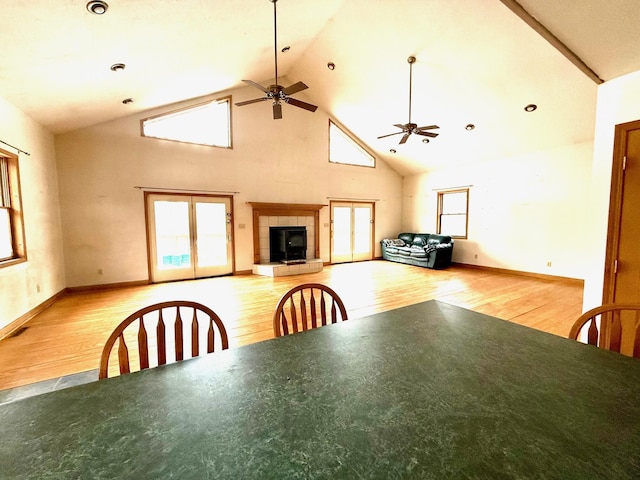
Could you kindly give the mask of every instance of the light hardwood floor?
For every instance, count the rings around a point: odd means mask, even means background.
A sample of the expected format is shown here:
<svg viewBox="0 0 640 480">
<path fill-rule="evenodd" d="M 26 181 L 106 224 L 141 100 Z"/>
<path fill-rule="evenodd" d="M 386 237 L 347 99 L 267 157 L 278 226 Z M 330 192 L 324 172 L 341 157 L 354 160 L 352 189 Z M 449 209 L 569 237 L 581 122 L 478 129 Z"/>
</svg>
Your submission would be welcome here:
<svg viewBox="0 0 640 480">
<path fill-rule="evenodd" d="M 583 287 L 579 281 L 544 279 L 454 265 L 445 270 L 433 270 L 383 261 L 357 263 L 327 266 L 319 273 L 275 278 L 253 275 L 242 275 L 114 289 L 69 293 L 27 323 L 20 334 L 0 341 L 0 390 L 85 371 L 97 369 L 104 341 L 118 323 L 135 310 L 155 302 L 177 299 L 198 301 L 210 307 L 220 315 L 228 331 L 232 348 L 272 338 L 272 314 L 281 295 L 292 286 L 305 282 L 325 283 L 335 289 L 344 301 L 351 319 L 428 300 L 435 299 L 562 336 L 566 336 L 573 322 L 581 314 Z"/>
</svg>

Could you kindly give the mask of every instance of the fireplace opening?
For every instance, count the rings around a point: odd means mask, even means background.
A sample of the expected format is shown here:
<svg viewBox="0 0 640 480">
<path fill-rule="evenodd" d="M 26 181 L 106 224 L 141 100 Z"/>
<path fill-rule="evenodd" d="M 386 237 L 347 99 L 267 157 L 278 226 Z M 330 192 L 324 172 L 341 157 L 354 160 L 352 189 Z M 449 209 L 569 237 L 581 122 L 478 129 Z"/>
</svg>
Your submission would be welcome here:
<svg viewBox="0 0 640 480">
<path fill-rule="evenodd" d="M 269 227 L 270 249 L 270 262 L 281 262 L 286 264 L 297 263 L 306 263 L 307 237 L 306 226 L 279 226 L 279 227 Z"/>
</svg>

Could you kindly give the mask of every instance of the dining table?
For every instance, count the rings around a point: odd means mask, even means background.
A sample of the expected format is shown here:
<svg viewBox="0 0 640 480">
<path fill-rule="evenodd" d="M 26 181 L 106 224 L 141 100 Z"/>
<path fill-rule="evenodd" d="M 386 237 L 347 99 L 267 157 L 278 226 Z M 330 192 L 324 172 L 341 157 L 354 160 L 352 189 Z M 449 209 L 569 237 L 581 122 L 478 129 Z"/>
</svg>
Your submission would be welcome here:
<svg viewBox="0 0 640 480">
<path fill-rule="evenodd" d="M 294 334 L 36 396 L 0 406 L 0 478 L 57 479 L 501 479 L 640 479 L 640 360 L 439 301 L 431 300 Z"/>
</svg>

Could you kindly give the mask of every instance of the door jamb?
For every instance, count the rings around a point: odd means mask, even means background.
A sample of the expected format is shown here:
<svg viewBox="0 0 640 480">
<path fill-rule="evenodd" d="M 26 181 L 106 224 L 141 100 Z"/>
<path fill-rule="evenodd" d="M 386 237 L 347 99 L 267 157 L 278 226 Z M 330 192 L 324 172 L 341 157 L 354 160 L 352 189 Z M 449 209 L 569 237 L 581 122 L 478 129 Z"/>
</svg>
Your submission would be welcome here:
<svg viewBox="0 0 640 480">
<path fill-rule="evenodd" d="M 616 279 L 616 271 L 615 264 L 619 246 L 622 203 L 624 183 L 624 159 L 627 148 L 627 136 L 629 131 L 640 129 L 640 120 L 619 124 L 615 126 L 609 206 L 609 211 L 606 247 L 602 304 L 613 303 L 614 299 Z"/>
</svg>

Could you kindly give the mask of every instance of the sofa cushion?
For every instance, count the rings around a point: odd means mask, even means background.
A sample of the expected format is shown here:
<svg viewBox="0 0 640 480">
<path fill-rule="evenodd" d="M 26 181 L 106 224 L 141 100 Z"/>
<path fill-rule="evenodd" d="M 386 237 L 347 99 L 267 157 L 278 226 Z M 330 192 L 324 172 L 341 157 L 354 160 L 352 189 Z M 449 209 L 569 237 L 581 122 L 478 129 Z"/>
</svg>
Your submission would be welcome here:
<svg viewBox="0 0 640 480">
<path fill-rule="evenodd" d="M 429 234 L 427 243 L 430 244 L 438 244 L 447 243 L 447 244 L 451 243 L 451 237 L 449 236 L 434 234 Z"/>
<path fill-rule="evenodd" d="M 426 252 L 424 247 L 417 247 L 413 246 L 415 247 L 411 247 L 410 256 L 414 258 L 424 259 L 428 258 L 428 253 Z"/>
<path fill-rule="evenodd" d="M 401 239 L 397 238 L 393 239 L 383 239 L 382 241 L 386 247 L 397 247 L 406 246 L 405 242 Z"/>
<path fill-rule="evenodd" d="M 397 237 L 405 242 L 405 244 L 410 245 L 413 241 L 415 235 L 414 233 L 410 233 L 404 232 L 406 233 L 400 233 Z"/>
</svg>

